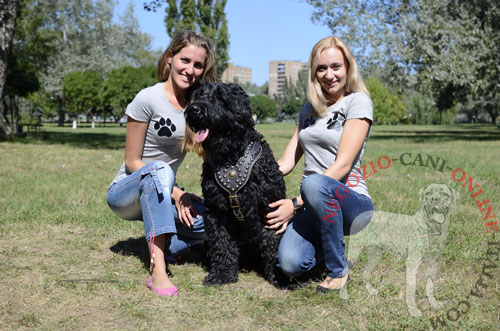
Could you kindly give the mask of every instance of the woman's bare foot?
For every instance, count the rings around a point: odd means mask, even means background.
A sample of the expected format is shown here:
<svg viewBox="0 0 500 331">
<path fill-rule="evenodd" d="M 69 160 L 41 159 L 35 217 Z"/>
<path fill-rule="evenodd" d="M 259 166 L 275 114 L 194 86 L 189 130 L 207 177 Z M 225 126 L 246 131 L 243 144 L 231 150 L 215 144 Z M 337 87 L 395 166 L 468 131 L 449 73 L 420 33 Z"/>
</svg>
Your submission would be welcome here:
<svg viewBox="0 0 500 331">
<path fill-rule="evenodd" d="M 174 285 L 170 280 L 166 272 L 162 272 L 158 271 L 156 273 L 154 269 L 151 278 L 153 287 L 157 288 L 158 289 L 163 289 L 173 287 Z"/>
<path fill-rule="evenodd" d="M 348 278 L 348 274 L 346 274 L 342 277 L 338 278 L 334 278 L 328 277 L 318 285 L 329 290 L 339 290 L 343 287 L 344 287 L 347 282 Z"/>
<path fill-rule="evenodd" d="M 166 272 L 167 268 L 165 261 L 165 255 L 164 251 L 166 239 L 167 235 L 163 234 L 155 237 L 152 244 L 149 240 L 148 245 L 150 249 L 151 263 L 150 268 L 150 272 L 151 276 L 152 286 L 157 289 L 164 289 L 174 287 L 174 284 L 170 280 Z"/>
</svg>

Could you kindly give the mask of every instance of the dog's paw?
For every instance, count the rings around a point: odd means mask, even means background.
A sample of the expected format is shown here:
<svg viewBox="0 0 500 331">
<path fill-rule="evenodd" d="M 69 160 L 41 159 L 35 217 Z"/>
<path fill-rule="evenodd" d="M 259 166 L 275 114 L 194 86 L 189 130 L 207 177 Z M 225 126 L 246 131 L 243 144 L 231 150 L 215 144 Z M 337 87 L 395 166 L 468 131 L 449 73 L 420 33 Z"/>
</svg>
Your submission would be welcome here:
<svg viewBox="0 0 500 331">
<path fill-rule="evenodd" d="M 154 128 L 158 131 L 158 136 L 165 136 L 169 137 L 173 134 L 172 133 L 176 131 L 176 127 L 174 123 L 168 118 L 165 120 L 164 118 L 160 118 L 160 120 L 154 124 Z"/>
<path fill-rule="evenodd" d="M 225 284 L 230 283 L 234 283 L 238 281 L 238 276 L 236 275 L 231 276 L 231 275 L 212 274 L 208 274 L 204 279 L 203 284 L 205 286 L 212 286 Z"/>
<path fill-rule="evenodd" d="M 290 277 L 278 271 L 274 277 L 268 278 L 269 282 L 278 289 L 283 290 L 289 290 L 293 291 L 301 288 L 309 286 L 312 282 L 311 278 L 306 276 L 294 277 Z"/>
</svg>

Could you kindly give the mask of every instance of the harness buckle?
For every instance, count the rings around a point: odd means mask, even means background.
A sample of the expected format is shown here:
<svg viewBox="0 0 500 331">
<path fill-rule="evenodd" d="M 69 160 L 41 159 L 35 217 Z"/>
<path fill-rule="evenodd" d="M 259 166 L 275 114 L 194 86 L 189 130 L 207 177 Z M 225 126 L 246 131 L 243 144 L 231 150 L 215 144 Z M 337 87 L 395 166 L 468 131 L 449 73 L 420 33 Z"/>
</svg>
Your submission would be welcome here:
<svg viewBox="0 0 500 331">
<path fill-rule="evenodd" d="M 237 195 L 230 195 L 229 197 L 229 201 L 230 207 L 234 209 L 239 208 L 240 208 L 240 205 L 239 200 Z"/>
</svg>

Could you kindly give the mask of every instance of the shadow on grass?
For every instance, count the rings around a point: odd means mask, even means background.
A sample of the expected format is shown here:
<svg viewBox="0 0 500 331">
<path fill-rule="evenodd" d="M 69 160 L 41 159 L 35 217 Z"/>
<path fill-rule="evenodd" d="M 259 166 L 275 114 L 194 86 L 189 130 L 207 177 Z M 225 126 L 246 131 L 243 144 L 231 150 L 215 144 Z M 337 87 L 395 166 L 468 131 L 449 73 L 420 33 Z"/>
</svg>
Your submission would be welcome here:
<svg viewBox="0 0 500 331">
<path fill-rule="evenodd" d="M 455 127 L 452 129 L 438 129 L 434 130 L 430 129 L 412 129 L 411 126 L 406 126 L 402 129 L 395 126 L 394 129 L 390 128 L 381 128 L 372 132 L 370 139 L 380 140 L 403 139 L 413 140 L 418 142 L 439 140 L 440 141 L 452 141 L 456 140 L 479 141 L 493 141 L 500 140 L 500 131 L 497 127 L 489 126 L 482 126 L 478 128 L 464 127 L 463 128 Z"/>
<path fill-rule="evenodd" d="M 139 258 L 147 270 L 150 266 L 150 261 L 147 243 L 145 236 L 137 238 L 131 238 L 117 242 L 117 243 L 109 248 L 114 253 L 126 256 L 133 256 Z M 174 256 L 173 255 L 167 256 L 165 258 L 168 264 L 172 264 L 181 265 L 187 263 L 197 264 L 200 265 L 206 269 L 207 262 L 205 253 L 205 245 L 201 243 L 186 249 Z"/>
<path fill-rule="evenodd" d="M 123 149 L 125 146 L 125 134 L 115 134 L 86 132 L 44 131 L 37 132 L 29 132 L 17 137 L 12 140 L 14 142 L 35 144 L 39 143 L 52 145 L 55 144 L 68 145 L 81 148 L 100 149 Z"/>
<path fill-rule="evenodd" d="M 206 273 L 209 269 L 209 262 L 206 253 L 208 248 L 207 244 L 202 242 L 194 246 L 192 246 L 184 250 L 177 255 L 165 257 L 167 264 L 167 272 L 170 277 L 173 276 L 168 267 L 169 264 L 182 265 L 187 263 L 191 264 L 195 264 L 203 268 Z M 128 256 L 133 256 L 139 258 L 143 264 L 145 269 L 149 270 L 150 266 L 150 262 L 148 248 L 145 236 L 137 238 L 131 238 L 118 242 L 109 248 L 113 253 Z M 324 263 L 318 263 L 310 272 L 300 277 L 288 277 L 283 275 L 283 280 L 282 289 L 286 289 L 293 290 L 309 284 L 314 281 L 320 281 L 326 277 Z M 241 249 L 240 254 L 239 262 L 240 273 L 255 272 L 261 277 L 265 279 L 264 269 L 260 257 L 251 250 Z"/>
</svg>

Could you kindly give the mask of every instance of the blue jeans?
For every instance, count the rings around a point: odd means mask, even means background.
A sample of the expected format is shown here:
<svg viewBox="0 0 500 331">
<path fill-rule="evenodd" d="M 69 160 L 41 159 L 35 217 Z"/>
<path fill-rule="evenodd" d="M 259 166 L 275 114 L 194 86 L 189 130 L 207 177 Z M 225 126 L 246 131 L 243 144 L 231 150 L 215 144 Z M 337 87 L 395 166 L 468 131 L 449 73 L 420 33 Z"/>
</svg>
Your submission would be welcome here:
<svg viewBox="0 0 500 331">
<path fill-rule="evenodd" d="M 169 165 L 161 161 L 152 161 L 125 178 L 111 185 L 107 194 L 107 202 L 112 211 L 121 218 L 127 220 L 142 220 L 144 224 L 146 239 L 150 240 L 156 236 L 163 234 L 173 234 L 166 246 L 172 254 L 178 253 L 182 250 L 206 239 L 202 214 L 204 206 L 194 202 L 194 206 L 200 216 L 194 219 L 194 225 L 192 229 L 185 226 L 178 220 L 176 208 L 171 199 L 171 195 L 175 180 L 175 176 Z"/>
<path fill-rule="evenodd" d="M 336 278 L 341 277 L 347 273 L 348 269 L 345 253 L 344 235 L 354 234 L 362 230 L 370 221 L 373 215 L 373 205 L 370 198 L 354 191 L 342 183 L 325 175 L 313 174 L 304 179 L 301 186 L 301 195 L 304 201 L 305 211 L 293 218 L 289 224 L 283 237 L 280 242 L 278 253 L 278 265 L 288 276 L 298 276 L 310 270 L 320 261 L 324 261 L 329 277 Z"/>
</svg>

